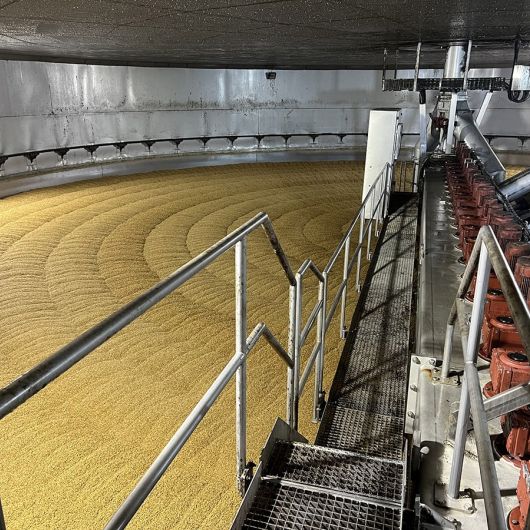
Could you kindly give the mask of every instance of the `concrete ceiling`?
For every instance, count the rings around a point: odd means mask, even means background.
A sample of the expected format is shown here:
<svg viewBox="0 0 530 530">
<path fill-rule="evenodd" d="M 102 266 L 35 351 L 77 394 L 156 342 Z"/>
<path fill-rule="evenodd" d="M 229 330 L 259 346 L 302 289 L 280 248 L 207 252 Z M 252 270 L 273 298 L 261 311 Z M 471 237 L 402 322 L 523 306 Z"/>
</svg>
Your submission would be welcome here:
<svg viewBox="0 0 530 530">
<path fill-rule="evenodd" d="M 0 0 L 0 58 L 34 58 L 61 61 L 121 64 L 155 64 L 177 66 L 275 68 L 372 68 L 381 66 L 384 46 L 389 48 L 393 64 L 395 48 L 400 48 L 399 63 L 401 67 L 413 67 L 415 43 L 419 40 L 430 43 L 422 56 L 423 66 L 440 66 L 443 56 L 437 44 L 472 38 L 478 45 L 472 56 L 472 67 L 509 66 L 513 57 L 509 42 L 517 36 L 530 38 L 530 3 L 526 0 L 346 0 L 218 0 Z"/>
</svg>

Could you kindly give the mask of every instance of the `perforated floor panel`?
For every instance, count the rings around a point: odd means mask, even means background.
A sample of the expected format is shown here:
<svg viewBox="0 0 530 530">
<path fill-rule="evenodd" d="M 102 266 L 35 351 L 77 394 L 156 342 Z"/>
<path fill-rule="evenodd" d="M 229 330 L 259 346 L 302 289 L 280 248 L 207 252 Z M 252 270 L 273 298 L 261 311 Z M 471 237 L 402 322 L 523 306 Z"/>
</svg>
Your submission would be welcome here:
<svg viewBox="0 0 530 530">
<path fill-rule="evenodd" d="M 407 388 L 407 379 L 409 360 L 409 345 L 416 242 L 417 208 L 415 201 L 409 203 L 391 216 L 379 244 L 369 281 L 363 292 L 356 317 L 352 325 L 350 343 L 344 350 L 341 367 L 337 373 L 317 438 L 317 444 L 386 458 L 401 459 Z"/>
</svg>

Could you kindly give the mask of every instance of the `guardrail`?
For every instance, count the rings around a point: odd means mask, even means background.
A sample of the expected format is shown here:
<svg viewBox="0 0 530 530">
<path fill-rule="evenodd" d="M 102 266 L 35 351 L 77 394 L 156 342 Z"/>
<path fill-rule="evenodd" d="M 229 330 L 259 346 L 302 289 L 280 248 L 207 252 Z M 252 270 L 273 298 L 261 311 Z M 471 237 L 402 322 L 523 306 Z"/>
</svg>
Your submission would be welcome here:
<svg viewBox="0 0 530 530">
<path fill-rule="evenodd" d="M 495 272 L 526 351 L 530 351 L 530 312 L 499 244 L 490 226 L 483 226 L 480 230 L 464 273 L 447 323 L 442 372 L 442 379 L 446 379 L 449 374 L 452 350 L 452 340 L 455 323 L 458 317 L 465 363 L 464 374 L 455 438 L 454 450 L 448 491 L 449 497 L 458 498 L 460 486 L 468 426 L 471 413 L 475 435 L 488 527 L 493 529 L 506 529 L 506 523 L 488 428 L 488 421 L 498 417 L 530 403 L 530 387 L 526 384 L 517 386 L 483 401 L 476 362 L 480 340 L 482 323 L 491 267 Z M 477 277 L 472 310 L 469 325 L 464 312 L 464 297 L 470 286 L 475 269 L 477 269 Z"/>
<path fill-rule="evenodd" d="M 341 302 L 341 338 L 346 335 L 346 309 L 348 281 L 356 263 L 356 289 L 360 289 L 363 245 L 366 241 L 366 258 L 370 259 L 372 231 L 378 236 L 379 224 L 386 216 L 394 166 L 387 164 L 373 183 L 355 216 L 322 273 L 311 260 L 306 260 L 294 275 L 267 213 L 260 213 L 135 299 L 75 339 L 0 391 L 0 420 L 106 341 L 229 250 L 235 247 L 235 353 L 178 429 L 106 526 L 106 530 L 113 530 L 125 528 L 231 379 L 236 376 L 236 473 L 238 490 L 243 494 L 251 476 L 251 470 L 247 465 L 246 451 L 247 385 L 246 362 L 249 354 L 262 335 L 287 364 L 287 420 L 292 428 L 297 429 L 299 400 L 311 371 L 315 369 L 313 420 L 319 422 L 324 402 L 323 377 L 326 334 L 339 304 Z M 263 228 L 289 283 L 289 330 L 288 349 L 284 348 L 263 322 L 259 323 L 247 337 L 247 237 L 259 227 Z M 319 280 L 318 301 L 302 330 L 303 277 L 310 270 Z M 327 311 L 328 277 L 342 252 L 344 256 L 343 278 Z M 316 322 L 318 338 L 301 377 L 300 372 L 301 349 Z M 360 223 L 358 244 L 350 257 L 351 238 L 358 223 Z"/>
<path fill-rule="evenodd" d="M 394 163 L 394 168 L 393 173 L 394 175 L 392 189 L 393 192 L 417 192 L 417 180 L 416 180 L 418 168 L 418 162 L 415 160 L 403 160 L 397 159 Z"/>
</svg>

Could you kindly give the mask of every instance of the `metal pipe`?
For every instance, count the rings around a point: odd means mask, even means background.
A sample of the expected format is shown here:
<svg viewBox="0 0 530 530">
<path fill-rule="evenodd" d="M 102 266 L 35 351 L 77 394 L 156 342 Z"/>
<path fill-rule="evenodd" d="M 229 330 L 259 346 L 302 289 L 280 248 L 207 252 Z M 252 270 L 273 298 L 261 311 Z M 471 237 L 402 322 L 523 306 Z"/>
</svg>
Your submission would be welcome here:
<svg viewBox="0 0 530 530">
<path fill-rule="evenodd" d="M 447 48 L 446 59 L 444 69 L 444 78 L 462 78 L 464 74 L 465 62 L 465 47 L 462 45 L 452 45 Z"/>
<path fill-rule="evenodd" d="M 347 286 L 349 275 L 349 254 L 350 250 L 351 238 L 349 237 L 346 241 L 344 249 L 343 279 L 344 287 L 342 294 L 341 306 L 340 319 L 340 338 L 344 339 L 346 336 L 346 314 L 347 296 L 348 286 Z"/>
<path fill-rule="evenodd" d="M 341 295 L 344 288 L 345 288 L 346 282 L 342 282 L 331 304 L 330 305 L 330 309 L 328 314 L 326 317 L 325 326 L 326 332 L 332 320 L 337 307 L 341 299 Z"/>
<path fill-rule="evenodd" d="M 506 523 L 492 449 L 487 420 L 483 402 L 478 373 L 473 361 L 468 361 L 465 365 L 465 376 L 468 383 L 471 411 L 475 436 L 482 487 L 483 490 L 488 528 L 499 530 L 506 528 Z"/>
<path fill-rule="evenodd" d="M 417 46 L 416 57 L 415 70 L 413 88 L 413 92 L 417 91 L 418 77 L 419 77 L 420 61 L 422 43 L 418 42 Z"/>
<path fill-rule="evenodd" d="M 4 517 L 2 505 L 0 499 L 0 530 L 6 530 L 5 518 Z"/>
<path fill-rule="evenodd" d="M 296 321 L 295 322 L 296 304 L 296 279 L 295 281 L 295 285 L 290 285 L 289 290 L 289 323 L 288 352 L 293 366 L 288 369 L 287 376 L 287 406 L 286 416 L 287 422 L 294 430 L 298 415 L 298 401 L 297 396 L 295 393 L 298 383 L 298 379 L 294 369 L 295 353 Z"/>
<path fill-rule="evenodd" d="M 385 88 L 386 77 L 387 63 L 387 56 L 388 52 L 386 46 L 384 49 L 383 58 L 383 62 L 382 81 L 382 89 L 384 92 Z"/>
<path fill-rule="evenodd" d="M 359 219 L 363 220 L 365 209 L 377 183 L 378 183 L 389 164 L 387 163 L 378 176 L 372 184 L 359 208 L 358 212 L 349 226 L 345 234 L 335 249 L 323 272 L 330 272 L 341 252 L 346 242 L 347 238 L 349 238 L 356 224 Z"/>
<path fill-rule="evenodd" d="M 360 293 L 361 287 L 360 281 L 361 277 L 361 272 L 362 254 L 359 250 L 357 253 L 357 260 L 356 283 L 356 291 Z M 363 211 L 361 219 L 359 234 L 359 239 L 358 248 L 362 248 L 363 239 L 364 217 L 364 208 L 361 210 Z"/>
<path fill-rule="evenodd" d="M 300 330 L 302 315 L 303 277 L 300 273 L 296 273 L 296 294 L 295 315 L 294 338 L 294 379 L 295 383 L 293 391 L 294 392 L 295 408 L 294 424 L 297 430 L 298 425 L 298 414 L 299 392 L 300 365 L 301 361 L 301 353 Z"/>
<path fill-rule="evenodd" d="M 482 239 L 479 234 L 476 239 L 480 239 L 479 244 L 475 243 L 466 267 L 462 276 L 462 278 L 456 294 L 456 299 L 463 299 L 469 288 L 474 275 L 475 270 L 478 265 Z M 457 313 L 456 302 L 454 302 L 451 308 L 448 320 L 448 324 L 452 324 L 456 321 Z"/>
<path fill-rule="evenodd" d="M 530 168 L 528 168 L 523 170 L 499 185 L 499 189 L 504 195 L 508 201 L 514 201 L 530 193 Z"/>
<path fill-rule="evenodd" d="M 463 86 L 463 91 L 467 90 L 468 77 L 469 73 L 470 60 L 472 44 L 472 40 L 468 40 L 468 43 L 466 55 L 466 59 L 464 71 Z"/>
<path fill-rule="evenodd" d="M 301 333 L 300 340 L 300 348 L 304 345 L 308 335 L 312 328 L 322 306 L 322 301 L 317 301 L 317 302 L 310 315 Z"/>
<path fill-rule="evenodd" d="M 484 403 L 484 407 L 487 421 L 489 421 L 524 407 L 530 404 L 530 382 L 526 382 L 510 388 L 485 400 Z"/>
<path fill-rule="evenodd" d="M 299 387 L 298 386 L 299 397 L 302 395 L 305 385 L 309 377 L 317 356 L 320 350 L 320 343 L 317 341 L 309 357 L 306 365 L 300 378 Z"/>
<path fill-rule="evenodd" d="M 315 364 L 315 379 L 313 411 L 313 422 L 317 422 L 320 420 L 319 415 L 319 405 L 322 392 L 323 378 L 324 353 L 325 345 L 326 323 L 327 291 L 327 274 L 325 271 L 323 282 L 320 283 L 319 288 L 319 301 L 322 300 L 322 306 L 320 316 L 318 320 L 317 327 L 318 342 L 321 344 L 317 354 Z"/>
<path fill-rule="evenodd" d="M 483 166 L 485 171 L 495 179 L 499 183 L 505 179 L 506 172 L 504 167 L 486 139 L 484 137 L 475 123 L 472 112 L 466 99 L 458 100 L 456 114 L 456 122 L 454 134 L 458 141 L 464 141 L 469 148 L 473 150 Z"/>
<path fill-rule="evenodd" d="M 447 324 L 444 345 L 442 366 L 441 379 L 444 380 L 448 379 L 450 368 L 450 363 L 452 355 L 452 345 L 454 330 L 454 324 Z"/>
<path fill-rule="evenodd" d="M 201 421 L 239 368 L 246 361 L 244 356 L 237 352 L 221 372 L 207 391 L 190 413 L 156 459 L 151 465 L 106 526 L 104 530 L 120 530 L 124 529 L 140 507 Z"/>
<path fill-rule="evenodd" d="M 482 240 L 487 249 L 492 265 L 499 282 L 515 324 L 520 335 L 523 346 L 526 352 L 530 352 L 530 310 L 515 280 L 513 273 L 499 244 L 490 226 L 483 226 L 479 232 L 479 236 L 482 231 Z"/>
<path fill-rule="evenodd" d="M 246 438 L 247 402 L 246 398 L 247 388 L 247 376 L 246 361 L 247 351 L 246 346 L 247 334 L 247 242 L 245 237 L 235 245 L 235 347 L 236 353 L 242 356 L 244 360 L 241 364 L 236 373 L 236 481 L 239 492 L 243 496 L 245 492 L 245 471 L 247 459 L 246 454 Z"/>
<path fill-rule="evenodd" d="M 202 253 L 178 269 L 169 276 L 78 337 L 14 381 L 0 391 L 0 419 L 4 417 L 103 343 L 144 313 L 210 264 L 217 258 L 258 227 L 269 220 L 267 214 L 261 212 Z M 290 282 L 290 267 L 273 231 L 269 225 L 267 234 Z M 295 283 L 293 274 L 291 286 Z"/>
<path fill-rule="evenodd" d="M 312 271 L 319 281 L 322 281 L 323 279 L 322 273 L 320 271 L 313 261 L 309 259 L 306 259 L 297 271 L 300 276 L 304 276 L 305 274 L 308 270 Z"/>
<path fill-rule="evenodd" d="M 292 359 L 282 346 L 278 340 L 264 323 L 260 322 L 255 327 L 247 339 L 246 344 L 246 348 L 247 354 L 254 348 L 261 336 L 263 336 L 271 346 L 278 354 L 281 359 L 286 363 L 289 368 L 293 368 L 294 365 Z"/>
<path fill-rule="evenodd" d="M 448 124 L 446 141 L 445 154 L 451 154 L 453 146 L 455 125 L 456 114 L 458 101 L 458 93 L 454 92 L 451 94 L 450 111 L 449 109 Z"/>
<path fill-rule="evenodd" d="M 367 242 L 366 253 L 366 260 L 370 262 L 371 256 L 371 242 L 372 226 L 372 222 L 374 218 L 373 215 L 374 215 L 373 208 L 373 203 L 372 205 L 372 211 L 368 224 L 367 228 L 368 230 Z"/>
<path fill-rule="evenodd" d="M 485 299 L 488 286 L 491 267 L 486 246 L 482 243 L 477 274 L 477 278 L 467 344 L 465 355 L 465 362 L 475 363 L 479 345 Z M 459 493 L 469 418 L 470 405 L 467 382 L 467 378 L 464 378 L 461 393 L 455 438 L 453 457 L 448 488 L 448 495 L 455 499 L 459 497 Z"/>
<path fill-rule="evenodd" d="M 485 95 L 480 107 L 476 115 L 475 120 L 477 127 L 481 127 L 480 126 L 483 120 L 491 99 L 493 95 L 493 91 L 488 91 Z M 513 176 L 511 180 L 509 181 L 513 180 Z"/>
<path fill-rule="evenodd" d="M 418 162 L 421 157 L 425 155 L 427 150 L 427 121 L 426 102 L 426 98 L 425 93 L 420 92 L 419 105 L 419 131 L 420 135 L 419 144 L 419 153 Z"/>
<path fill-rule="evenodd" d="M 279 261 L 289 281 L 290 285 L 295 285 L 295 277 L 288 260 L 286 255 L 283 250 L 275 232 L 270 218 L 266 215 L 263 221 L 262 225 L 265 231 Z"/>
</svg>

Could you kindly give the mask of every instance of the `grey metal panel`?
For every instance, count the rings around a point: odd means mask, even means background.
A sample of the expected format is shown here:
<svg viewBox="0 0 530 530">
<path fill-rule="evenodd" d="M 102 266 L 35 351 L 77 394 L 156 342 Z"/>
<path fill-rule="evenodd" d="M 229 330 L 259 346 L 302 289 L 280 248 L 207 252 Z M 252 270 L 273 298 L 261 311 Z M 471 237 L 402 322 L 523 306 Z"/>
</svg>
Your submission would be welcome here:
<svg viewBox="0 0 530 530">
<path fill-rule="evenodd" d="M 0 154 L 6 154 L 95 143 L 192 136 L 334 132 L 366 132 L 369 109 L 377 107 L 398 107 L 403 109 L 404 132 L 417 132 L 417 95 L 409 92 L 388 93 L 380 90 L 381 72 L 375 70 L 279 71 L 275 80 L 266 80 L 264 70 L 181 69 L 8 61 L 0 61 Z M 521 113 L 520 109 L 530 109 L 530 102 L 520 106 L 508 102 L 504 94 L 495 94 L 485 119 L 484 128 L 485 133 L 501 133 L 528 130 L 530 113 Z M 508 75 L 508 71 L 472 71 L 472 75 Z M 424 70 L 422 76 L 440 76 L 440 70 Z M 413 70 L 399 70 L 399 77 L 413 76 Z M 432 106 L 434 97 L 430 93 L 428 106 Z M 477 98 L 476 108 L 482 99 Z"/>
</svg>

